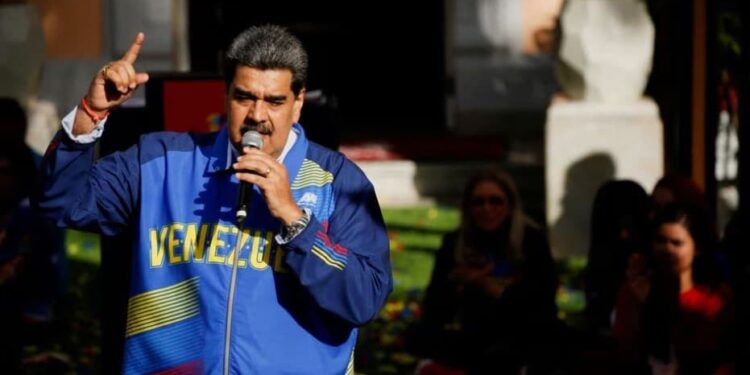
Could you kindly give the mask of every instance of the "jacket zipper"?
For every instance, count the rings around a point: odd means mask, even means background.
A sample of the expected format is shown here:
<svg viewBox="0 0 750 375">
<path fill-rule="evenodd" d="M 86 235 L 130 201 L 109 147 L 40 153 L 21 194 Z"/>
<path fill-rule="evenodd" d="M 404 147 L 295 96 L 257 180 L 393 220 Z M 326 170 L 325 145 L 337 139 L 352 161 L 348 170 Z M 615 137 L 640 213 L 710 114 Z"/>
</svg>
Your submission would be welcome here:
<svg viewBox="0 0 750 375">
<path fill-rule="evenodd" d="M 236 288 L 239 255 L 241 248 L 240 248 L 243 230 L 244 228 L 244 220 L 238 222 L 238 234 L 236 241 L 233 259 L 233 263 L 228 296 L 226 320 L 226 324 L 224 350 L 224 367 L 223 375 L 229 375 L 230 347 L 232 322 L 233 316 L 233 307 Z"/>
</svg>

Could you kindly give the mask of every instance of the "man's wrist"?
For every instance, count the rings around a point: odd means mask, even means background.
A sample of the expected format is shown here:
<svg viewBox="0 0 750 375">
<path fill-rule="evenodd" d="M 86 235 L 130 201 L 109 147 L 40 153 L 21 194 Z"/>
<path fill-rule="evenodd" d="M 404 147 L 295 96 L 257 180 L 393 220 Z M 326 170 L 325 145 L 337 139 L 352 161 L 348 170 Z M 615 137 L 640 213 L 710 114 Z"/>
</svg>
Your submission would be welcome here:
<svg viewBox="0 0 750 375">
<path fill-rule="evenodd" d="M 110 114 L 108 109 L 101 110 L 95 108 L 91 106 L 90 101 L 87 96 L 83 96 L 79 108 L 96 124 L 97 124 L 106 118 Z"/>
<path fill-rule="evenodd" d="M 283 245 L 291 241 L 305 229 L 308 225 L 311 219 L 312 214 L 309 209 L 302 209 L 302 214 L 299 218 L 293 221 L 288 224 L 283 224 L 279 234 L 276 237 L 278 243 Z"/>
<path fill-rule="evenodd" d="M 300 209 L 295 205 L 294 210 L 289 210 L 290 212 L 289 213 L 284 215 L 279 218 L 283 226 L 288 226 L 295 222 L 301 218 L 305 215 L 304 210 Z"/>
<path fill-rule="evenodd" d="M 106 119 L 97 124 L 93 124 L 88 116 L 80 108 L 76 107 L 63 118 L 61 122 L 61 125 L 68 138 L 75 143 L 84 144 L 94 143 L 102 135 L 105 124 L 107 121 Z"/>
</svg>

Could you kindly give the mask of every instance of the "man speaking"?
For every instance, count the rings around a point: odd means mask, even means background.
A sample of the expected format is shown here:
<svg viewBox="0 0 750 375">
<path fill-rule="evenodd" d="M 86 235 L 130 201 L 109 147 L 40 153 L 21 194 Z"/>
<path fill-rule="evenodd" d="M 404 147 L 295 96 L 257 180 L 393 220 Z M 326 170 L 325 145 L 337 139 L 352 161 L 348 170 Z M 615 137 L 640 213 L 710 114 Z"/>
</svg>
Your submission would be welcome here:
<svg viewBox="0 0 750 375">
<path fill-rule="evenodd" d="M 376 316 L 392 288 L 388 239 L 372 185 L 356 166 L 340 154 L 309 141 L 298 122 L 303 105 L 308 57 L 299 40 L 279 26 L 260 26 L 247 29 L 234 39 L 226 55 L 225 64 L 227 126 L 213 134 L 155 133 L 142 136 L 136 146 L 94 161 L 94 145 L 103 132 L 108 112 L 128 99 L 136 88 L 149 78 L 133 68 L 145 36 L 140 33 L 122 59 L 108 64 L 97 73 L 79 106 L 63 120 L 63 128 L 51 143 L 43 163 L 44 183 L 39 205 L 43 214 L 64 226 L 114 235 L 129 227 L 134 234 L 132 279 L 129 296 L 123 373 L 218 374 L 332 374 L 353 373 L 353 353 L 358 327 Z M 244 133 L 251 132 L 255 141 L 242 147 Z M 237 205 L 246 211 L 246 218 L 237 219 Z"/>
</svg>

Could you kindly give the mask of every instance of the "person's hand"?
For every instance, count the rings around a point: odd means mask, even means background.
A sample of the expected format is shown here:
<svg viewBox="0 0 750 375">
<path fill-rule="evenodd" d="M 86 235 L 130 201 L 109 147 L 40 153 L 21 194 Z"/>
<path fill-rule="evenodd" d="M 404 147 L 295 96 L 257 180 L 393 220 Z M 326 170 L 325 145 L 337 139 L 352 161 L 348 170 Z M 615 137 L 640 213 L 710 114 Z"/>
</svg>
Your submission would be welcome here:
<svg viewBox="0 0 750 375">
<path fill-rule="evenodd" d="M 498 278 L 489 275 L 484 278 L 481 286 L 484 293 L 488 296 L 495 298 L 499 298 L 503 295 L 505 291 L 512 283 L 511 279 L 505 278 Z"/>
<path fill-rule="evenodd" d="M 451 278 L 461 283 L 468 284 L 477 284 L 481 282 L 481 280 L 491 272 L 493 267 L 491 264 L 481 265 L 483 266 L 477 266 L 461 264 L 457 264 L 454 268 L 451 274 Z"/>
<path fill-rule="evenodd" d="M 143 72 L 139 73 L 135 71 L 134 64 L 137 59 L 140 50 L 145 38 L 144 33 L 138 33 L 135 38 L 132 44 L 120 60 L 113 61 L 107 64 L 96 74 L 89 88 L 86 98 L 91 109 L 96 112 L 105 112 L 119 105 L 131 97 L 136 88 L 140 85 L 148 81 L 149 75 Z"/>
<path fill-rule="evenodd" d="M 494 268 L 493 262 L 489 262 L 481 265 L 474 265 L 476 264 L 469 265 L 462 263 L 457 264 L 450 273 L 449 278 L 457 284 L 457 292 L 462 292 L 467 285 L 473 285 L 482 288 L 487 278 L 489 278 L 491 273 Z"/>
<path fill-rule="evenodd" d="M 239 180 L 258 186 L 263 195 L 271 214 L 285 225 L 289 225 L 304 215 L 293 199 L 287 170 L 285 166 L 269 155 L 257 149 L 244 148 L 245 154 L 239 157 L 237 161 L 233 166 Z"/>
<path fill-rule="evenodd" d="M 642 254 L 634 253 L 628 259 L 628 266 L 626 270 L 626 280 L 628 287 L 635 297 L 641 302 L 645 301 L 650 291 L 650 281 L 648 275 L 648 271 L 645 259 Z"/>
</svg>

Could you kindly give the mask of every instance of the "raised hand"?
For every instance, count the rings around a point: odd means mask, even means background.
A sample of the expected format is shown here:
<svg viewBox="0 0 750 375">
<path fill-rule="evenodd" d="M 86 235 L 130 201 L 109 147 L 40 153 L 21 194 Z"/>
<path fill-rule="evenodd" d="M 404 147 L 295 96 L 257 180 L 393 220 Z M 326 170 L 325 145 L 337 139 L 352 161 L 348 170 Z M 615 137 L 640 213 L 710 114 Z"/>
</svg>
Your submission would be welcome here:
<svg viewBox="0 0 750 375">
<path fill-rule="evenodd" d="M 140 50 L 145 38 L 144 33 L 138 33 L 128 50 L 121 59 L 106 64 L 95 76 L 89 88 L 87 99 L 89 107 L 96 112 L 105 112 L 119 105 L 130 97 L 138 86 L 148 81 L 148 74 L 144 73 L 137 73 L 134 68 L 134 64 L 137 59 Z"/>
<path fill-rule="evenodd" d="M 137 86 L 147 82 L 149 77 L 147 73 L 136 73 L 133 65 L 137 58 L 145 37 L 143 33 L 138 33 L 133 43 L 121 59 L 107 64 L 95 75 L 86 94 L 79 105 L 71 133 L 75 136 L 91 133 L 101 119 L 105 117 L 109 110 L 119 105 L 131 97 Z"/>
<path fill-rule="evenodd" d="M 645 301 L 650 291 L 650 280 L 648 276 L 648 269 L 645 258 L 641 254 L 635 253 L 629 256 L 628 261 L 628 265 L 626 271 L 626 281 L 628 286 L 635 297 L 641 302 Z"/>
</svg>

